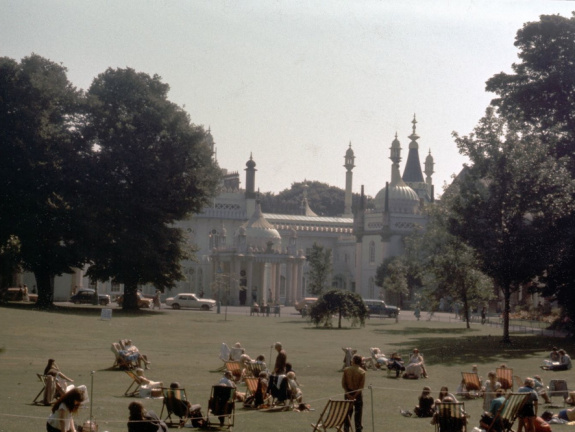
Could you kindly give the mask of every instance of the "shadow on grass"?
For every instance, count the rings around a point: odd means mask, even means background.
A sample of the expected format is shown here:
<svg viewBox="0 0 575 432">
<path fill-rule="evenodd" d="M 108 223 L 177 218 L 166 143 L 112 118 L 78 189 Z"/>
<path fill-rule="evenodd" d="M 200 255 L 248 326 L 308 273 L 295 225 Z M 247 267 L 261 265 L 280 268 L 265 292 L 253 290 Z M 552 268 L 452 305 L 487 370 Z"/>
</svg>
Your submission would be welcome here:
<svg viewBox="0 0 575 432">
<path fill-rule="evenodd" d="M 561 342 L 565 343 L 564 339 L 556 341 L 550 338 L 532 335 L 524 336 L 513 336 L 511 344 L 502 343 L 502 336 L 474 336 L 462 337 L 461 334 L 470 332 L 466 330 L 450 329 L 448 334 L 458 336 L 436 337 L 432 334 L 445 333 L 445 330 L 441 331 L 437 329 L 425 329 L 426 336 L 420 335 L 424 330 L 420 329 L 419 338 L 412 338 L 409 343 L 401 342 L 389 345 L 396 351 L 403 355 L 405 361 L 416 346 L 424 356 L 426 364 L 457 365 L 463 365 L 489 363 L 502 358 L 510 361 L 529 358 L 542 352 L 546 353 L 549 349 L 550 344 Z M 417 334 L 414 328 L 405 333 L 413 335 Z"/>
<path fill-rule="evenodd" d="M 109 307 L 96 305 L 80 305 L 60 306 L 60 305 L 49 308 L 39 308 L 33 303 L 10 302 L 1 304 L 1 307 L 15 309 L 31 310 L 40 312 L 55 313 L 65 315 L 88 316 L 100 316 L 102 312 L 102 309 L 110 309 Z M 142 309 L 131 311 L 125 311 L 122 309 L 116 308 L 112 308 L 112 315 L 118 317 L 128 317 L 138 318 L 155 316 L 158 314 L 164 314 L 167 312 L 154 311 L 147 309 Z"/>
</svg>

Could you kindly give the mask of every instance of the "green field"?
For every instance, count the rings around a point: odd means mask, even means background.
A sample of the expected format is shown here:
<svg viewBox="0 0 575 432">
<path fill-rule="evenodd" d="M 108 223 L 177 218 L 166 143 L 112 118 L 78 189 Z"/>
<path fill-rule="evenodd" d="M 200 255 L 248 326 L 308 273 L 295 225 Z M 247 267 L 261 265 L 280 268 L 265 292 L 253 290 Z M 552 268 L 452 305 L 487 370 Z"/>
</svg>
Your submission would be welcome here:
<svg viewBox="0 0 575 432">
<path fill-rule="evenodd" d="M 429 380 L 408 380 L 389 378 L 384 371 L 368 371 L 366 382 L 371 388 L 364 391 L 364 431 L 434 431 L 428 419 L 404 418 L 399 413 L 399 407 L 412 410 L 423 385 L 429 385 L 435 397 L 441 386 L 446 385 L 454 392 L 461 378 L 461 372 L 470 370 L 472 364 L 477 364 L 482 377 L 501 363 L 505 363 L 521 377 L 540 373 L 546 383 L 552 378 L 568 378 L 572 372 L 551 373 L 539 370 L 542 360 L 554 343 L 573 353 L 573 345 L 562 340 L 512 334 L 514 343 L 509 346 L 501 345 L 500 329 L 476 324 L 468 331 L 461 322 L 395 321 L 391 319 L 370 319 L 364 328 L 317 329 L 297 315 L 274 317 L 252 317 L 247 314 L 219 314 L 199 311 L 145 312 L 128 316 L 116 309 L 111 320 L 101 320 L 98 308 L 60 309 L 56 312 L 39 312 L 23 307 L 0 307 L 0 346 L 5 350 L 0 355 L 0 432 L 43 431 L 50 408 L 30 404 L 42 386 L 35 375 L 42 372 L 48 358 L 55 358 L 62 371 L 80 384 L 90 385 L 90 374 L 94 370 L 93 413 L 100 431 L 127 431 L 128 405 L 133 399 L 122 396 L 131 381 L 125 373 L 111 368 L 114 358 L 109 344 L 122 338 L 130 338 L 153 363 L 147 377 L 167 384 L 176 380 L 185 387 L 193 403 L 201 403 L 205 414 L 211 386 L 219 380 L 221 374 L 215 371 L 223 364 L 218 356 L 221 343 L 233 344 L 239 340 L 252 358 L 263 353 L 270 365 L 270 345 L 281 340 L 295 369 L 305 399 L 316 411 L 269 413 L 245 410 L 236 406 L 235 431 L 311 431 L 310 423 L 315 422 L 328 398 L 342 398 L 341 379 L 342 347 L 351 346 L 364 356 L 369 356 L 369 347 L 378 346 L 386 354 L 397 350 L 406 357 L 415 346 L 425 355 Z M 465 401 L 467 411 L 471 414 L 470 429 L 478 424 L 482 400 Z M 162 401 L 156 399 L 140 399 L 148 409 L 161 413 Z M 89 409 L 82 409 L 78 416 L 80 422 L 89 418 Z"/>
</svg>

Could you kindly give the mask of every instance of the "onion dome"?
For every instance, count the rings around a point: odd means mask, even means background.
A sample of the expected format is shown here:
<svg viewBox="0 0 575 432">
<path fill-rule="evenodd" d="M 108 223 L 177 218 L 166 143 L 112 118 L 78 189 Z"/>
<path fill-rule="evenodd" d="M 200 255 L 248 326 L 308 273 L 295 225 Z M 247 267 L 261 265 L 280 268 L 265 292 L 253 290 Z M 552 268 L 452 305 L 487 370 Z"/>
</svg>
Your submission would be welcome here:
<svg viewBox="0 0 575 432">
<path fill-rule="evenodd" d="M 280 250 L 281 246 L 281 237 L 278 231 L 265 219 L 261 210 L 261 204 L 257 203 L 256 208 L 249 220 L 240 227 L 239 232 L 243 230 L 246 236 L 247 244 L 252 247 L 264 250 L 268 249 L 268 242 L 272 242 L 273 246 L 272 247 L 273 250 Z"/>
</svg>

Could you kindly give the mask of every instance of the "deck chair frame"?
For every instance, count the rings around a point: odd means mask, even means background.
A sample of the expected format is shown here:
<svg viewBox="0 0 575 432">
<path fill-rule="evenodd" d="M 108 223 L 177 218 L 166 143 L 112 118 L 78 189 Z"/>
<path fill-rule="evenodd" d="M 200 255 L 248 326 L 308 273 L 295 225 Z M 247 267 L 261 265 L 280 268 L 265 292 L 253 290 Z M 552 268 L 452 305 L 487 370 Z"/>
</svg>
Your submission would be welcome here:
<svg viewBox="0 0 575 432">
<path fill-rule="evenodd" d="M 566 380 L 562 379 L 554 379 L 549 381 L 548 389 L 547 394 L 552 399 L 556 396 L 561 396 L 563 400 L 563 406 L 565 406 L 565 402 L 569 395 L 568 385 Z"/>
<path fill-rule="evenodd" d="M 167 414 L 164 420 L 171 428 L 174 424 L 171 416 L 174 415 L 180 418 L 179 425 L 183 425 L 189 420 L 188 409 L 186 402 L 188 401 L 185 388 L 181 388 L 175 389 L 162 387 L 163 400 L 160 418 L 163 416 L 164 409 L 166 409 Z"/>
<path fill-rule="evenodd" d="M 328 429 L 335 429 L 339 432 L 343 430 L 346 420 L 349 422 L 349 430 L 353 432 L 353 427 L 351 419 L 351 411 L 353 407 L 354 401 L 350 400 L 335 400 L 329 399 L 326 405 L 322 411 L 316 424 L 312 423 L 313 432 L 319 431 L 320 430 L 325 432 Z"/>
<path fill-rule="evenodd" d="M 138 376 L 134 371 L 130 370 L 124 370 L 124 371 L 132 380 L 132 381 L 129 386 L 126 390 L 124 394 L 124 396 L 131 397 L 138 397 L 139 395 L 139 391 L 141 386 L 141 382 Z M 135 386 L 133 390 L 131 389 Z"/>
<path fill-rule="evenodd" d="M 208 427 L 215 427 L 231 429 L 234 425 L 235 415 L 235 388 L 219 385 L 212 386 L 210 398 L 208 402 L 208 406 L 206 422 Z M 216 422 L 210 421 L 210 413 L 219 420 Z"/>
<path fill-rule="evenodd" d="M 531 396 L 530 393 L 509 393 L 506 398 L 505 401 L 499 409 L 488 429 L 487 432 L 492 431 L 497 421 L 501 421 L 502 427 L 502 431 L 507 432 L 511 431 L 512 426 L 516 419 L 522 406 L 526 403 Z"/>
<path fill-rule="evenodd" d="M 437 403 L 435 407 L 436 414 L 435 423 L 435 428 L 436 432 L 467 432 L 465 410 L 464 403 L 460 402 L 456 403 Z"/>
<path fill-rule="evenodd" d="M 509 390 L 513 392 L 514 385 L 513 380 L 513 369 L 505 367 L 506 368 L 496 368 L 496 377 L 497 381 L 501 384 L 501 388 L 506 391 Z"/>
<path fill-rule="evenodd" d="M 43 404 L 43 396 L 42 396 L 46 388 L 45 375 L 40 374 L 36 374 L 39 380 L 42 384 L 42 388 L 38 394 L 37 394 L 32 403 L 36 405 L 39 404 Z"/>
</svg>

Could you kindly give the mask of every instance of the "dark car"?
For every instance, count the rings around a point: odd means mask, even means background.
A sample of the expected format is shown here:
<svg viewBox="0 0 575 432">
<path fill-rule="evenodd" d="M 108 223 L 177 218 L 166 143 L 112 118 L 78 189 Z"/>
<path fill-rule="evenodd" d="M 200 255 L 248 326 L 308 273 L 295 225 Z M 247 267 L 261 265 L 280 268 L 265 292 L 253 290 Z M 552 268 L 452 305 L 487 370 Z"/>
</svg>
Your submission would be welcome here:
<svg viewBox="0 0 575 432">
<path fill-rule="evenodd" d="M 375 299 L 364 299 L 364 302 L 367 308 L 370 315 L 385 315 L 389 317 L 395 317 L 400 314 L 400 309 L 395 306 L 387 305 L 383 300 Z"/>
<path fill-rule="evenodd" d="M 81 289 L 68 300 L 75 304 L 93 304 L 94 297 L 96 293 L 94 289 Z M 108 305 L 110 302 L 110 296 L 106 294 L 98 294 L 98 304 L 103 305 Z"/>
</svg>

